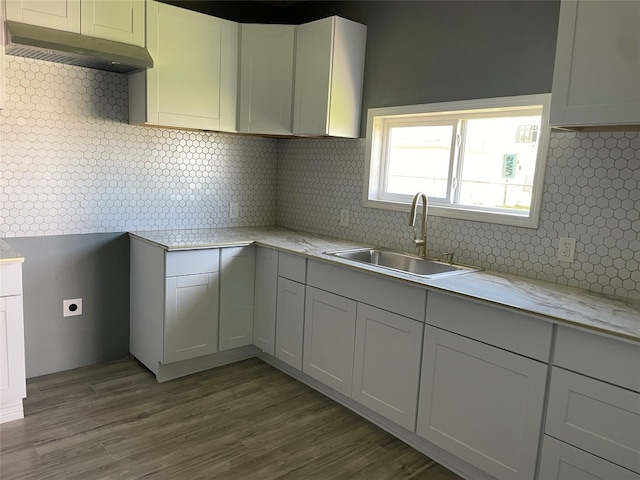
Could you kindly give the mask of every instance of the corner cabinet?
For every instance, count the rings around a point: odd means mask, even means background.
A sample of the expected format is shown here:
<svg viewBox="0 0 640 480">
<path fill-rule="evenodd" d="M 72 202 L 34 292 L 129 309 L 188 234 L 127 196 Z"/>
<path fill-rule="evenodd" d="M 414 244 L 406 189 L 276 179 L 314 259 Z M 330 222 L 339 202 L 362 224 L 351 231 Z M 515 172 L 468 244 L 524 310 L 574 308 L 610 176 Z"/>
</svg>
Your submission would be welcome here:
<svg viewBox="0 0 640 480">
<path fill-rule="evenodd" d="M 560 13 L 550 114 L 550 125 L 581 128 L 596 127 L 621 127 L 625 125 L 640 125 L 640 1 L 618 1 L 562 0 Z"/>
<path fill-rule="evenodd" d="M 7 19 L 23 23 L 51 28 L 98 38 L 106 39 L 128 44 L 141 46 L 145 46 L 145 0 L 54 0 L 40 1 L 18 0 L 6 0 Z"/>
<path fill-rule="evenodd" d="M 294 135 L 350 137 L 355 138 L 359 135 L 367 26 L 336 16 L 296 26 L 296 42 L 293 131 Z"/>
<path fill-rule="evenodd" d="M 146 4 L 146 46 L 154 60 L 154 67 L 145 71 L 129 74 L 129 123 L 136 124 L 232 132 L 236 131 L 237 86 L 238 72 L 238 24 L 233 22 L 162 3 L 150 0 Z"/>
<path fill-rule="evenodd" d="M 292 135 L 293 72 L 295 33 L 295 25 L 285 25 L 242 24 L 240 31 L 240 79 L 238 123 L 238 131 L 246 133 L 281 135 Z"/>
<path fill-rule="evenodd" d="M 21 419 L 24 417 L 23 400 L 26 396 L 25 354 L 22 290 L 22 261 L 14 261 L 0 264 L 0 423 Z"/>
</svg>

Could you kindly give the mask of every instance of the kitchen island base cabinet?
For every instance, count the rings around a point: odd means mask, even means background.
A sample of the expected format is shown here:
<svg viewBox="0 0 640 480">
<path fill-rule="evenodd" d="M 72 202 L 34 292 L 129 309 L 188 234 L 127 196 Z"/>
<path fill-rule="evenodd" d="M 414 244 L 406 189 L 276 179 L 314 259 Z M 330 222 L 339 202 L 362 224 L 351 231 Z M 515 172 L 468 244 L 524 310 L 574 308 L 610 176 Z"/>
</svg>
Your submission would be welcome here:
<svg viewBox="0 0 640 480">
<path fill-rule="evenodd" d="M 499 479 L 534 479 L 542 417 L 547 369 L 547 365 L 431 326 L 425 326 L 423 359 L 417 427 L 417 433 L 429 441 Z"/>
<path fill-rule="evenodd" d="M 253 344 L 253 318 L 255 263 L 255 248 L 252 244 L 247 246 L 221 248 L 220 306 L 219 350 L 221 351 Z"/>
<path fill-rule="evenodd" d="M 346 396 L 351 398 L 356 317 L 356 302 L 346 298 L 311 287 L 306 287 L 303 372 Z"/>
<path fill-rule="evenodd" d="M 543 480 L 640 480 L 640 475 L 560 441 L 550 436 L 545 436 L 543 441 L 542 458 L 538 479 Z"/>
<path fill-rule="evenodd" d="M 416 413 L 422 348 L 423 324 L 399 315 L 360 303 L 357 306 L 357 315 L 352 398 L 356 401 L 411 431 L 415 431 Z"/>
</svg>

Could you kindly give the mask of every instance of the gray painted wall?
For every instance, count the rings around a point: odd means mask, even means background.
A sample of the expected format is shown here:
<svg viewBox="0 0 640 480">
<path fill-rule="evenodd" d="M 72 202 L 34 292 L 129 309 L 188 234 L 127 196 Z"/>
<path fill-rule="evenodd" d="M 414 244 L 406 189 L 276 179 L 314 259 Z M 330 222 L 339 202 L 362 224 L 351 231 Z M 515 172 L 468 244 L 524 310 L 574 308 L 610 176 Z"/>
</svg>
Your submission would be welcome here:
<svg viewBox="0 0 640 480">
<path fill-rule="evenodd" d="M 118 233 L 103 234 L 71 235 L 6 239 L 9 243 L 26 258 L 23 269 L 26 366 L 27 378 L 126 357 L 128 352 L 129 332 L 129 235 Z M 83 315 L 63 318 L 62 299 L 79 298 L 83 298 Z"/>
</svg>

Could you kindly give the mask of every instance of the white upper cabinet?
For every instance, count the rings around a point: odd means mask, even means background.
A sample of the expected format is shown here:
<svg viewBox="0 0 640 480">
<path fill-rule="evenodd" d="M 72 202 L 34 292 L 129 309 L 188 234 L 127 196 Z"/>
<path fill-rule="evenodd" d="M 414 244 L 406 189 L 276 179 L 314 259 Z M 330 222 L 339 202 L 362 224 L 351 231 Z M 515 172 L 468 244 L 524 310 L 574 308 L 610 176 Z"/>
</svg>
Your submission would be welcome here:
<svg viewBox="0 0 640 480">
<path fill-rule="evenodd" d="M 7 18 L 13 21 L 81 34 L 88 36 L 141 46 L 145 46 L 145 0 L 6 0 Z"/>
<path fill-rule="evenodd" d="M 145 4 L 143 0 L 81 0 L 81 34 L 144 47 L 145 43 Z"/>
<path fill-rule="evenodd" d="M 277 25 L 245 24 L 241 27 L 240 44 L 240 66 L 239 121 L 238 128 L 239 132 L 280 135 L 292 135 L 293 70 L 295 25 Z"/>
<path fill-rule="evenodd" d="M 640 1 L 609 1 L 563 0 L 561 4 L 550 115 L 550 125 L 555 126 L 578 127 L 611 127 L 629 125 L 640 125 Z"/>
<path fill-rule="evenodd" d="M 154 68 L 129 75 L 130 123 L 180 128 L 222 131 L 236 131 L 238 39 L 238 24 L 233 22 L 153 1 L 148 1 L 146 14 L 147 24 L 147 47 L 154 60 Z"/>
<path fill-rule="evenodd" d="M 80 0 L 6 0 L 6 5 L 7 19 L 18 22 L 46 27 L 76 33 L 80 33 L 80 14 L 81 7 Z"/>
<path fill-rule="evenodd" d="M 298 135 L 352 137 L 358 137 L 361 112 L 361 105 L 366 39 L 366 26 L 338 17 L 334 16 L 296 27 L 295 87 L 294 116 L 293 134 Z"/>
</svg>

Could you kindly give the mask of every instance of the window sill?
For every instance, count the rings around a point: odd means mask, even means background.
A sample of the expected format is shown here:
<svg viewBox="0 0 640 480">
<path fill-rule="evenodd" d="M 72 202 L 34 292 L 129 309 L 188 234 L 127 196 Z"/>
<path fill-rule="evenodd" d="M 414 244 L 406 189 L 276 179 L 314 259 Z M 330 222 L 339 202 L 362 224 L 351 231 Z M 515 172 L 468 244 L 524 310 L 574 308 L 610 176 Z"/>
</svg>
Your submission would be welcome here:
<svg viewBox="0 0 640 480">
<path fill-rule="evenodd" d="M 539 218 L 538 212 L 531 211 L 528 216 L 505 213 L 488 212 L 480 210 L 475 210 L 468 207 L 454 206 L 429 205 L 428 211 L 428 215 L 442 217 L 474 221 L 527 228 L 538 228 Z M 364 198 L 363 203 L 363 207 L 404 212 L 409 212 L 411 205 L 407 203 L 393 202 Z"/>
</svg>

